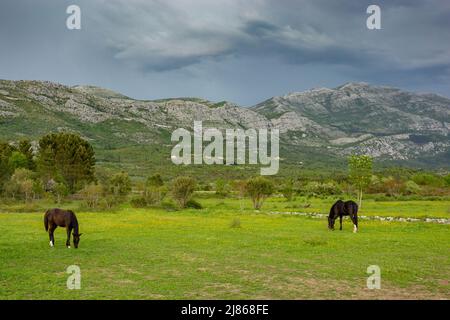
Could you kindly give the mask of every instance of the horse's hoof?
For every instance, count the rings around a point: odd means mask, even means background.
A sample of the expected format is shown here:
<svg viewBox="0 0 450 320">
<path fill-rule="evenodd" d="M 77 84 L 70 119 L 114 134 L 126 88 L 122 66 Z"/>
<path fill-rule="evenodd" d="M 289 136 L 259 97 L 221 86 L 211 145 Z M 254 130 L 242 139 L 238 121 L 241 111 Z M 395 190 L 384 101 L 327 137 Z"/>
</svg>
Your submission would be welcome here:
<svg viewBox="0 0 450 320">
<path fill-rule="evenodd" d="M 49 247 L 54 247 L 54 245 L 52 241 L 50 241 L 49 245 L 51 246 Z"/>
<path fill-rule="evenodd" d="M 66 247 L 69 249 L 72 247 L 68 246 Z"/>
</svg>

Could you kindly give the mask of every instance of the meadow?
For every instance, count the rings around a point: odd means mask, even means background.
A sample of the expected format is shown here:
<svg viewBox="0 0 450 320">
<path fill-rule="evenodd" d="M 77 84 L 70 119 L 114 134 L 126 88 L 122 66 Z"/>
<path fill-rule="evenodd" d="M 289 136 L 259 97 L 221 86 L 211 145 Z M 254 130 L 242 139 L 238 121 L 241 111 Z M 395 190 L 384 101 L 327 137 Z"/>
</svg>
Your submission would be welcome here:
<svg viewBox="0 0 450 320">
<path fill-rule="evenodd" d="M 43 223 L 43 208 L 56 205 L 43 202 L 30 206 L 7 204 L 0 205 L 0 299 L 450 299 L 450 293 L 450 225 L 416 222 L 361 221 L 359 233 L 353 235 L 350 221 L 345 219 L 343 231 L 328 231 L 326 219 L 270 213 L 274 211 L 327 212 L 334 199 L 300 198 L 290 202 L 276 196 L 268 200 L 261 211 L 252 210 L 249 199 L 220 198 L 199 194 L 195 197 L 205 208 L 200 210 L 188 209 L 170 211 L 159 208 L 135 209 L 126 204 L 112 211 L 99 211 L 85 210 L 75 201 L 64 203 L 62 207 L 76 210 L 82 235 L 79 249 L 65 249 L 65 231 L 59 227 L 55 232 L 56 246 L 50 249 Z M 381 201 L 366 200 L 360 213 L 365 215 L 450 218 L 450 201 Z M 81 270 L 81 290 L 68 290 L 66 267 L 77 264 Z M 381 289 L 368 290 L 366 286 L 369 265 L 378 265 L 381 269 Z"/>
</svg>

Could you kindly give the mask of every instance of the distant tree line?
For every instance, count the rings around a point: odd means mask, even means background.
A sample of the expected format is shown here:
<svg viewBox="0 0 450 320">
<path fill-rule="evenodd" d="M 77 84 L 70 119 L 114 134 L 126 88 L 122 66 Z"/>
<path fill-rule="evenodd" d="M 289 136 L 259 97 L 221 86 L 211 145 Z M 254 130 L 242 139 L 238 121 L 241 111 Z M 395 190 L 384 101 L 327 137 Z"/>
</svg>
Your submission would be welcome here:
<svg viewBox="0 0 450 320">
<path fill-rule="evenodd" d="M 389 168 L 382 172 L 374 172 L 372 158 L 364 155 L 353 155 L 348 158 L 348 175 L 337 175 L 312 179 L 294 175 L 288 178 L 258 176 L 246 179 L 230 180 L 220 177 L 215 182 L 207 181 L 199 181 L 189 176 L 179 176 L 166 182 L 160 173 L 156 173 L 143 180 L 132 181 L 127 172 L 107 170 L 101 167 L 96 170 L 94 149 L 88 141 L 75 134 L 62 132 L 48 134 L 42 137 L 33 145 L 31 141 L 24 139 L 14 143 L 0 142 L 0 197 L 28 201 L 50 197 L 57 203 L 64 201 L 68 196 L 83 200 L 86 206 L 93 209 L 100 208 L 110 209 L 129 200 L 132 206 L 142 208 L 156 206 L 199 209 L 203 206 L 194 199 L 195 191 L 214 192 L 216 197 L 226 197 L 249 198 L 254 209 L 260 210 L 268 198 L 273 195 L 283 196 L 287 201 L 294 201 L 297 196 L 306 197 L 355 197 L 362 204 L 363 193 L 385 197 L 412 196 L 449 195 L 450 175 L 398 168 Z M 174 204 L 165 200 L 169 195 Z"/>
</svg>

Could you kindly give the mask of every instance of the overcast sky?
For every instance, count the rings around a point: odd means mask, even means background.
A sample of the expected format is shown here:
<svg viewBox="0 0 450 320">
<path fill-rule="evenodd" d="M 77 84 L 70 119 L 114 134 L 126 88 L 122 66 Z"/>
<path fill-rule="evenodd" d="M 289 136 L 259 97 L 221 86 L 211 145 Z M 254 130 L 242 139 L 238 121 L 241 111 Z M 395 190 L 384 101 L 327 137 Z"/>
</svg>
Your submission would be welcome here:
<svg viewBox="0 0 450 320">
<path fill-rule="evenodd" d="M 335 87 L 349 81 L 363 81 L 373 84 L 390 85 L 413 91 L 438 93 L 450 97 L 450 1 L 438 0 L 341 1 L 319 0 L 146 0 L 88 0 L 84 1 L 46 0 L 0 0 L 0 78 L 49 80 L 69 85 L 88 84 L 109 88 L 134 98 L 145 99 L 192 96 L 201 97 L 216 101 L 227 100 L 246 106 L 255 104 L 272 96 L 319 87 Z M 66 25 L 66 7 L 76 3 L 81 9 L 81 30 L 67 30 Z M 367 8 L 371 3 L 381 6 L 381 30 L 370 30 L 366 28 Z"/>
</svg>

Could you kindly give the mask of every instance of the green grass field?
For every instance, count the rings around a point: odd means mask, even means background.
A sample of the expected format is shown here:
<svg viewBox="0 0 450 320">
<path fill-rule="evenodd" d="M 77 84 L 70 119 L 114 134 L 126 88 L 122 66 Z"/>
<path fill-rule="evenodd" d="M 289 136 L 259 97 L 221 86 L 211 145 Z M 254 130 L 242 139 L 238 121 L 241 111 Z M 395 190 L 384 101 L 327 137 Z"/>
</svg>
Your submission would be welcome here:
<svg viewBox="0 0 450 320">
<path fill-rule="evenodd" d="M 159 209 L 134 209 L 126 206 L 113 212 L 90 212 L 76 211 L 83 234 L 79 249 L 65 249 L 65 230 L 58 228 L 55 233 L 56 247 L 50 248 L 43 224 L 43 212 L 8 212 L 4 205 L 0 211 L 0 299 L 323 299 L 450 299 L 450 226 L 422 222 L 410 223 L 371 221 L 361 221 L 360 233 L 352 234 L 350 221 L 344 220 L 344 231 L 328 231 L 326 220 L 298 216 L 270 215 L 270 211 L 294 211 L 290 206 L 302 206 L 304 199 L 291 203 L 276 198 L 267 202 L 261 213 L 250 210 L 249 200 L 198 198 L 206 209 L 169 212 Z M 381 203 L 366 201 L 362 215 L 450 216 L 449 203 L 444 201 L 425 201 Z M 66 289 L 66 267 L 77 264 L 81 269 L 81 290 Z M 381 269 L 381 290 L 366 289 L 367 270 L 368 265 L 378 265 Z M 307 210 L 321 213 L 330 204 L 323 200 L 309 199 L 311 205 Z M 233 229 L 231 225 L 238 218 L 241 226 Z M 76 206 L 70 202 L 65 207 Z"/>
</svg>

